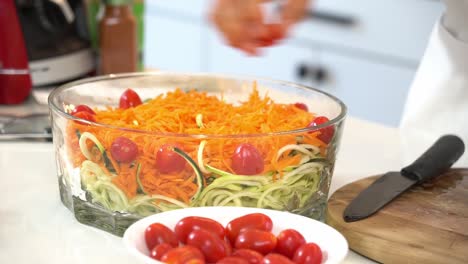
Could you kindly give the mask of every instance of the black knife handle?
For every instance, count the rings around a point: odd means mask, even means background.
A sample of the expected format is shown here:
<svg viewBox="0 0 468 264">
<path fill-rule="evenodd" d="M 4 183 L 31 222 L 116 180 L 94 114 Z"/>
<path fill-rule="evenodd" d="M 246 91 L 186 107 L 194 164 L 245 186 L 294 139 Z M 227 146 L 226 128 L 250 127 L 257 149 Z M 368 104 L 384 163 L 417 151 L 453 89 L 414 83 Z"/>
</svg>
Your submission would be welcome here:
<svg viewBox="0 0 468 264">
<path fill-rule="evenodd" d="M 464 152 L 465 147 L 463 141 L 458 137 L 454 135 L 444 135 L 437 140 L 426 152 L 410 165 L 402 169 L 402 173 L 404 176 L 421 183 L 445 172 L 461 157 Z"/>
</svg>

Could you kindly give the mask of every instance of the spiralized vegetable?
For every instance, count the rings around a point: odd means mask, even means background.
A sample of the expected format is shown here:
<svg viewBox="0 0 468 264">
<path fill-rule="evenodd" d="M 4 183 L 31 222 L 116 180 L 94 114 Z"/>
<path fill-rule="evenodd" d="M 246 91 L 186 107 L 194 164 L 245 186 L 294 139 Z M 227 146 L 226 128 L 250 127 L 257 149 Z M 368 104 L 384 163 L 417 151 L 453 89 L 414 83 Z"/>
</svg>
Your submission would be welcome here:
<svg viewBox="0 0 468 264">
<path fill-rule="evenodd" d="M 286 145 L 277 152 L 278 157 L 287 151 L 296 150 L 298 155 L 302 155 L 300 165 L 286 167 L 284 176 L 278 180 L 274 180 L 274 173 L 252 176 L 236 175 L 209 166 L 204 170 L 216 177 L 189 205 L 172 198 L 162 195 L 138 195 L 129 201 L 123 192 L 111 182 L 112 175 L 106 175 L 99 165 L 91 161 L 84 161 L 81 170 L 81 175 L 83 186 L 91 195 L 94 202 L 99 203 L 107 209 L 115 211 L 126 211 L 143 215 L 148 215 L 163 211 L 194 206 L 240 206 L 266 208 L 281 210 L 291 206 L 291 201 L 296 201 L 295 207 L 299 208 L 304 206 L 310 198 L 317 190 L 322 171 L 326 163 L 319 155 L 319 149 L 314 146 L 306 144 Z M 206 141 L 202 141 L 198 154 L 201 155 Z M 93 137 L 93 142 L 99 145 L 99 141 Z M 80 144 L 80 147 L 86 148 L 86 144 Z M 89 150 L 82 149 L 84 154 Z M 82 136 L 89 136 L 87 133 Z"/>
<path fill-rule="evenodd" d="M 323 181 L 327 181 L 329 164 L 326 158 L 327 144 L 316 138 L 321 132 L 286 134 L 253 138 L 167 137 L 129 131 L 124 133 L 117 129 L 88 126 L 72 120 L 67 128 L 69 137 L 68 148 L 73 164 L 79 165 L 82 188 L 88 195 L 89 202 L 96 203 L 109 210 L 132 213 L 143 216 L 174 209 L 197 206 L 236 206 L 257 207 L 300 212 L 310 204 Z M 255 88 L 248 102 L 243 102 L 238 106 L 229 105 L 215 97 L 194 91 L 186 92 L 179 90 L 156 98 L 136 107 L 123 110 L 119 109 L 96 110 L 96 121 L 132 129 L 139 127 L 143 129 L 191 133 L 225 134 L 238 133 L 237 127 L 241 127 L 248 133 L 267 133 L 276 131 L 275 125 L 284 130 L 305 127 L 314 115 L 290 105 L 275 104 L 269 97 L 261 98 Z M 265 168 L 256 175 L 239 175 L 232 170 L 230 159 L 237 146 L 242 143 L 254 144 L 261 154 Z M 155 154 L 161 146 L 168 143 L 178 143 L 181 147 L 174 147 L 173 151 L 186 160 L 188 165 L 180 171 L 172 173 L 162 173 L 155 168 Z M 112 157 L 110 150 L 113 140 L 123 136 L 136 143 L 139 153 L 132 162 L 118 162 Z M 188 104 L 193 102 L 196 106 L 182 108 L 175 108 L 179 104 Z M 158 107 L 162 107 L 157 119 L 151 111 L 160 111 Z M 229 119 L 235 120 L 235 127 L 229 127 Z"/>
<path fill-rule="evenodd" d="M 281 210 L 285 208 L 294 195 L 300 200 L 298 207 L 302 206 L 307 200 L 317 189 L 320 178 L 320 173 L 324 165 L 323 162 L 308 162 L 317 156 L 309 149 L 317 150 L 312 146 L 305 145 L 288 145 L 281 149 L 278 155 L 288 149 L 299 149 L 303 152 L 297 155 L 303 155 L 307 157 L 301 164 L 287 168 L 287 173 L 279 180 L 274 180 L 272 175 L 247 176 L 235 175 L 217 170 L 212 170 L 213 173 L 221 173 L 223 177 L 219 177 L 203 190 L 200 199 L 196 205 L 203 206 L 242 206 L 268 208 Z"/>
</svg>

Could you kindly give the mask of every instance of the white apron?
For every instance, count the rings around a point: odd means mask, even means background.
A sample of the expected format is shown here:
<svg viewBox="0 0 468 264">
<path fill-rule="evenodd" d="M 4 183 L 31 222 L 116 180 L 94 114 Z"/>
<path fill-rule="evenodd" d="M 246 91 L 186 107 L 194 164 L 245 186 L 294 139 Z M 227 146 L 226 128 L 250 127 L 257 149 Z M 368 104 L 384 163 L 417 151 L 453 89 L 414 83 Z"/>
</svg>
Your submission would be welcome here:
<svg viewBox="0 0 468 264">
<path fill-rule="evenodd" d="M 468 0 L 445 0 L 448 9 L 444 16 L 438 21 L 433 31 L 426 51 L 409 92 L 400 128 L 403 151 L 403 161 L 407 164 L 415 159 L 439 137 L 444 134 L 454 134 L 460 136 L 465 143 L 466 152 L 455 166 L 468 166 L 468 37 Z"/>
</svg>

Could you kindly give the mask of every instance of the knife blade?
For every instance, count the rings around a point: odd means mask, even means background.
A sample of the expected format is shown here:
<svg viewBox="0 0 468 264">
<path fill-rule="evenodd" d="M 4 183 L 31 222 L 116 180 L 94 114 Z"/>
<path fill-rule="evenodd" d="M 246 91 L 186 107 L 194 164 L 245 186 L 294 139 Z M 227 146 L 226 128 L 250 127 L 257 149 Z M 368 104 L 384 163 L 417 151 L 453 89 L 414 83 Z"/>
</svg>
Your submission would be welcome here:
<svg viewBox="0 0 468 264">
<path fill-rule="evenodd" d="M 397 172 L 387 172 L 361 192 L 351 202 L 344 211 L 343 216 L 344 221 L 349 222 L 357 221 L 371 216 L 401 194 L 412 187 L 428 180 L 445 172 L 461 157 L 464 152 L 465 148 L 463 141 L 458 137 L 454 135 L 444 135 L 437 140 L 434 144 L 415 161 L 413 163 Z"/>
</svg>

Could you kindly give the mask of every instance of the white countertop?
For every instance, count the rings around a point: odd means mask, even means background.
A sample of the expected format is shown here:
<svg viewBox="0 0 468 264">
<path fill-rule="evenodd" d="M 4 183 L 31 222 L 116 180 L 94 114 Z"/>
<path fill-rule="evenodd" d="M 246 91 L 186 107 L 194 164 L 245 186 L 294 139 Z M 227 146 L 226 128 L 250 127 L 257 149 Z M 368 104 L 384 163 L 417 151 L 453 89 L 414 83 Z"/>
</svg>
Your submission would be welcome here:
<svg viewBox="0 0 468 264">
<path fill-rule="evenodd" d="M 53 147 L 51 143 L 4 143 L 0 144 L 0 216 L 0 263 L 47 263 L 51 264 L 74 263 L 107 263 L 120 264 L 135 263 L 134 259 L 125 251 L 121 238 L 77 222 L 72 214 L 60 201 L 55 165 Z M 344 185 L 357 179 L 400 168 L 402 164 L 400 142 L 397 128 L 387 127 L 349 117 L 346 121 L 341 145 L 332 182 L 331 192 Z M 350 251 L 344 263 L 375 263 Z"/>
</svg>

